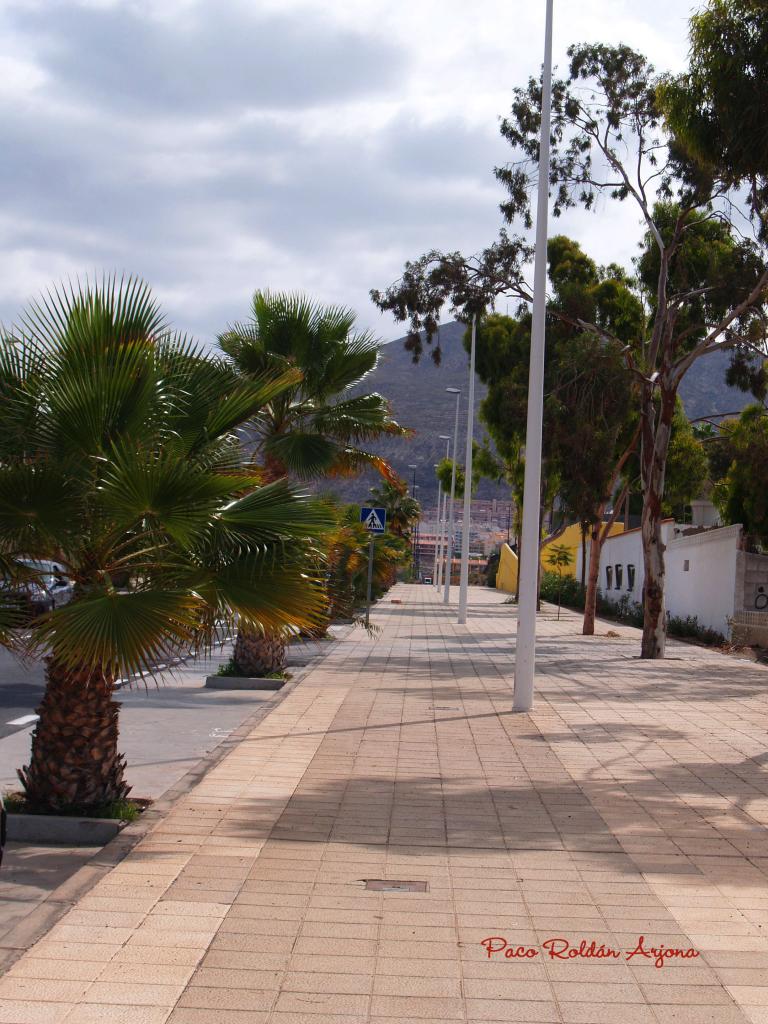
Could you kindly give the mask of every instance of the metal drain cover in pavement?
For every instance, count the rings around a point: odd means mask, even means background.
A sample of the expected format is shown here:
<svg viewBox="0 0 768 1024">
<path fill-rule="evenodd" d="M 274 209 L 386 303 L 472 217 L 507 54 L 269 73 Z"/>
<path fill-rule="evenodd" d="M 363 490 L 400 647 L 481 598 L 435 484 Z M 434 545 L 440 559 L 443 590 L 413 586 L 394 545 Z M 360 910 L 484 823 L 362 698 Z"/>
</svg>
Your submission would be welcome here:
<svg viewBox="0 0 768 1024">
<path fill-rule="evenodd" d="M 396 880 L 365 879 L 365 888 L 368 890 L 386 892 L 428 892 L 428 883 L 425 881 L 418 881 L 408 880 L 404 881 Z"/>
</svg>

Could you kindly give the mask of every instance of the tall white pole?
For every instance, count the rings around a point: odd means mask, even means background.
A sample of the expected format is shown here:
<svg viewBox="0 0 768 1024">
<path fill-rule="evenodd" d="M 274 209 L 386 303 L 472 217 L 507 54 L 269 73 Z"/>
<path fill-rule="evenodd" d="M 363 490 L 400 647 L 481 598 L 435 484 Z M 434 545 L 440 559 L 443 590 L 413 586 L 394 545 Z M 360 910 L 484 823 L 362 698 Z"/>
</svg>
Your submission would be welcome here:
<svg viewBox="0 0 768 1024">
<path fill-rule="evenodd" d="M 445 519 L 447 511 L 447 505 L 448 497 L 446 492 L 443 492 L 443 502 L 442 511 L 439 517 L 439 547 L 438 566 L 436 586 L 438 594 L 441 589 L 443 576 L 444 564 L 444 541 Z M 450 437 L 442 435 L 440 435 L 440 439 L 446 441 L 446 450 L 445 459 L 449 459 L 450 449 Z"/>
<path fill-rule="evenodd" d="M 536 633 L 536 612 L 540 539 L 540 499 L 546 309 L 548 217 L 550 150 L 553 13 L 553 0 L 547 0 L 543 81 L 541 129 L 534 279 L 534 290 L 525 453 L 525 465 L 520 577 L 513 710 L 517 712 L 531 711 L 533 704 Z"/>
<path fill-rule="evenodd" d="M 441 523 L 440 548 L 440 564 L 439 571 L 440 575 L 438 591 L 442 589 L 445 577 L 446 536 L 447 524 L 448 491 L 443 492 L 443 509 Z"/>
<path fill-rule="evenodd" d="M 438 539 L 441 528 L 441 521 L 440 516 L 441 512 L 442 492 L 441 480 L 438 480 L 438 491 L 437 514 L 435 528 L 435 545 L 434 558 L 433 581 L 433 586 L 438 580 L 439 548 Z"/>
<path fill-rule="evenodd" d="M 473 467 L 473 436 L 474 414 L 475 370 L 476 325 L 476 316 L 473 316 L 471 334 L 466 444 L 465 459 L 465 485 L 463 507 L 463 518 L 458 623 L 465 624 L 467 619 L 471 504 L 471 486 Z"/>
<path fill-rule="evenodd" d="M 457 389 L 456 394 L 456 403 L 455 424 L 453 438 L 452 470 L 448 522 L 448 529 L 446 541 L 445 564 L 445 581 L 443 599 L 444 604 L 449 604 L 453 558 L 454 520 L 454 508 L 456 473 L 457 442 L 459 423 L 459 407 L 461 394 Z"/>
</svg>

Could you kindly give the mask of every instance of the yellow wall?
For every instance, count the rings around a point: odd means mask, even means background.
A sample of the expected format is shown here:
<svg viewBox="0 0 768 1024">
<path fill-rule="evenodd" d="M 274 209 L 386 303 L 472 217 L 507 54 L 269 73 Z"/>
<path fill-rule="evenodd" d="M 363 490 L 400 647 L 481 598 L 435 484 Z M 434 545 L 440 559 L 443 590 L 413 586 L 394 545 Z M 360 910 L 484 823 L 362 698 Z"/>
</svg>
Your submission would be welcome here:
<svg viewBox="0 0 768 1024">
<path fill-rule="evenodd" d="M 559 536 L 548 544 L 543 546 L 541 552 L 541 561 L 542 569 L 546 571 L 550 568 L 547 564 L 548 549 L 550 545 L 565 546 L 572 552 L 572 565 L 562 570 L 564 574 L 576 575 L 577 569 L 577 555 L 581 545 L 581 531 L 578 523 L 570 526 Z M 518 567 L 518 557 L 506 543 L 502 545 L 500 561 L 496 579 L 496 588 L 508 593 L 513 593 L 517 590 Z M 623 523 L 615 522 L 609 532 L 610 537 L 624 531 Z"/>
</svg>

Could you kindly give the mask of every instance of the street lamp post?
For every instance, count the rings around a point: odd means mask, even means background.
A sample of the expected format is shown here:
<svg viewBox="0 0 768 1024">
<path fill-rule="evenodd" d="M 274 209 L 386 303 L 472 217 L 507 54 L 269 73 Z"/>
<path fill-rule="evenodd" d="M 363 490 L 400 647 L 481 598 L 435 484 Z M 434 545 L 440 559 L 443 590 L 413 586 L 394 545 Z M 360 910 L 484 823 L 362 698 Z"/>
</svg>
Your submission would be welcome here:
<svg viewBox="0 0 768 1024">
<path fill-rule="evenodd" d="M 454 509 L 456 474 L 456 448 L 458 431 L 461 390 L 456 388 L 446 388 L 447 393 L 456 395 L 455 424 L 453 438 L 453 448 L 450 499 L 448 519 L 448 530 L 445 560 L 445 580 L 443 600 L 446 605 L 449 603 L 453 557 Z"/>
<path fill-rule="evenodd" d="M 443 493 L 441 484 L 439 483 L 440 491 L 443 495 L 442 510 L 438 504 L 438 526 L 439 530 L 438 555 L 438 559 L 436 583 L 436 588 L 439 593 L 442 585 L 442 577 L 444 566 L 444 540 L 445 518 L 447 510 L 447 502 L 448 498 L 447 493 Z M 439 435 L 439 439 L 446 441 L 446 461 L 449 457 L 450 449 L 450 436 L 446 435 Z"/>
<path fill-rule="evenodd" d="M 463 517 L 458 624 L 465 624 L 467 620 L 471 503 L 471 486 L 473 466 L 473 444 L 476 334 L 476 314 L 472 319 L 468 398 L 467 425 L 465 460 L 465 482 L 463 508 Z"/>
<path fill-rule="evenodd" d="M 437 516 L 435 526 L 435 532 L 434 539 L 435 543 L 433 577 L 433 585 L 436 581 L 439 587 L 438 574 L 438 560 L 439 556 L 438 543 L 438 536 L 440 529 L 440 518 L 442 498 L 442 488 L 440 479 L 438 477 L 438 489 Z M 436 471 L 438 468 L 438 463 L 434 465 Z"/>
<path fill-rule="evenodd" d="M 418 544 L 419 542 L 418 521 L 413 528 L 411 541 L 412 555 L 413 575 L 415 579 L 419 579 L 419 565 Z M 416 499 L 416 478 L 417 464 L 409 464 L 408 468 L 413 471 L 413 475 L 411 491 L 411 498 Z"/>
<path fill-rule="evenodd" d="M 526 434 L 523 516 L 520 558 L 520 574 L 513 710 L 517 712 L 529 712 L 533 705 L 536 633 L 536 611 L 540 539 L 540 501 L 546 311 L 548 207 L 549 191 L 553 15 L 553 0 L 546 0 L 545 52 L 542 85 L 542 102 L 533 305 Z"/>
</svg>

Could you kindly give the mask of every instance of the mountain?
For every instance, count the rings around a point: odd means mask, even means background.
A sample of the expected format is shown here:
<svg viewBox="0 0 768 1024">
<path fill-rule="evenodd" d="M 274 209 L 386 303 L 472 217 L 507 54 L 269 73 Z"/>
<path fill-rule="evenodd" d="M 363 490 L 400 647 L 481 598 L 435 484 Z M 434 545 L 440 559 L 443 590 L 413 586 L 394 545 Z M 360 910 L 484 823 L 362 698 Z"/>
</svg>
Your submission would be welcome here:
<svg viewBox="0 0 768 1024">
<path fill-rule="evenodd" d="M 387 438 L 372 445 L 376 452 L 389 460 L 400 475 L 412 485 L 413 472 L 408 465 L 416 464 L 417 496 L 425 507 L 434 507 L 438 495 L 433 466 L 445 455 L 445 443 L 439 440 L 440 434 L 453 434 L 455 397 L 446 393 L 446 387 L 462 388 L 458 453 L 459 462 L 463 464 L 466 438 L 466 402 L 468 358 L 462 343 L 466 325 L 453 322 L 440 326 L 441 364 L 437 367 L 431 358 L 431 349 L 425 344 L 420 363 L 414 364 L 402 338 L 385 345 L 376 368 L 359 389 L 378 392 L 389 399 L 395 419 L 415 432 L 412 438 Z M 698 360 L 687 373 L 681 388 L 681 396 L 690 419 L 722 413 L 738 412 L 752 399 L 724 382 L 729 359 L 727 353 L 716 352 Z M 334 481 L 331 489 L 348 501 L 365 502 L 370 488 L 378 483 L 378 474 L 370 473 L 351 480 Z M 476 497 L 509 499 L 508 490 L 483 480 Z M 483 439 L 485 432 L 476 414 L 487 389 L 476 379 L 475 398 L 475 439 Z"/>
</svg>

